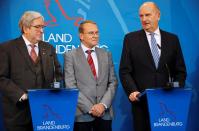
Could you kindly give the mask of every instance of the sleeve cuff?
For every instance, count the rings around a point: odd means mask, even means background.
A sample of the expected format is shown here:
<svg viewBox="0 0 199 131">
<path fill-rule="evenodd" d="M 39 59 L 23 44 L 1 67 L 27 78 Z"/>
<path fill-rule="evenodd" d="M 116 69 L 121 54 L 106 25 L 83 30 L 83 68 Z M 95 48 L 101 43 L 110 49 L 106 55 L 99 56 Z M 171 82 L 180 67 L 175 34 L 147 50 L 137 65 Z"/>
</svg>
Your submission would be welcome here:
<svg viewBox="0 0 199 131">
<path fill-rule="evenodd" d="M 106 104 L 102 103 L 99 104 L 102 104 L 105 108 L 106 111 L 108 109 Z"/>
</svg>

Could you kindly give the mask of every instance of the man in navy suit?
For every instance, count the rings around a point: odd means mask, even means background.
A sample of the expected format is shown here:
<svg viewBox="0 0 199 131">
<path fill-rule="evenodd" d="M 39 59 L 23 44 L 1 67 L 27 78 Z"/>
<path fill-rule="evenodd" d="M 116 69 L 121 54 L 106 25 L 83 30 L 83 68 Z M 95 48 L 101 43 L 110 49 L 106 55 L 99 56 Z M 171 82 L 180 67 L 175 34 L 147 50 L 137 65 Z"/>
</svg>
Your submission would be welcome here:
<svg viewBox="0 0 199 131">
<path fill-rule="evenodd" d="M 0 91 L 2 94 L 2 100 L 4 120 L 5 127 L 6 131 L 29 131 L 33 130 L 32 127 L 31 116 L 28 101 L 27 102 L 28 97 L 27 93 L 28 89 L 50 88 L 51 84 L 53 83 L 54 79 L 61 80 L 62 76 L 61 67 L 59 63 L 53 46 L 48 43 L 42 41 L 43 28 L 45 27 L 44 20 L 43 16 L 39 13 L 34 11 L 28 11 L 24 13 L 19 22 L 19 26 L 21 30 L 22 35 L 18 38 L 8 41 L 0 45 Z"/>
<path fill-rule="evenodd" d="M 119 73 L 121 82 L 126 93 L 129 99 L 132 103 L 132 109 L 134 121 L 134 126 L 136 131 L 149 131 L 150 129 L 148 113 L 145 99 L 138 99 L 139 94 L 148 88 L 153 88 L 166 87 L 170 77 L 175 81 L 179 82 L 180 86 L 184 86 L 186 77 L 186 69 L 179 41 L 177 36 L 173 34 L 164 31 L 160 29 L 158 23 L 160 19 L 160 11 L 158 7 L 155 3 L 151 2 L 146 2 L 141 5 L 139 11 L 139 15 L 143 29 L 138 31 L 129 33 L 125 36 L 124 41 L 123 49 L 120 64 L 120 68 Z"/>
</svg>

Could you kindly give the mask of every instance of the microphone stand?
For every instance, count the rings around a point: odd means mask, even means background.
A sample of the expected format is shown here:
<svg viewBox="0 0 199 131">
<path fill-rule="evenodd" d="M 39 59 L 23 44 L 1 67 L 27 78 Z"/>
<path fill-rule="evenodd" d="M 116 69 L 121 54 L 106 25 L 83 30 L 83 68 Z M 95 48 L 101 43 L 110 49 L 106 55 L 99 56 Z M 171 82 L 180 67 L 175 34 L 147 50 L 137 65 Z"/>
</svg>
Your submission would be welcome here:
<svg viewBox="0 0 199 131">
<path fill-rule="evenodd" d="M 55 64 L 54 59 L 52 53 L 50 56 L 52 60 L 53 68 L 53 78 L 54 76 L 53 81 L 52 87 L 56 89 L 59 89 L 60 87 L 60 82 L 57 81 L 55 74 L 56 69 L 55 68 Z"/>
<path fill-rule="evenodd" d="M 175 87 L 179 87 L 179 82 L 174 82 L 171 76 L 171 74 L 169 68 L 167 64 L 165 64 L 167 71 L 168 72 L 169 80 L 166 85 L 165 89 L 169 90 L 170 89 L 174 88 Z"/>
</svg>

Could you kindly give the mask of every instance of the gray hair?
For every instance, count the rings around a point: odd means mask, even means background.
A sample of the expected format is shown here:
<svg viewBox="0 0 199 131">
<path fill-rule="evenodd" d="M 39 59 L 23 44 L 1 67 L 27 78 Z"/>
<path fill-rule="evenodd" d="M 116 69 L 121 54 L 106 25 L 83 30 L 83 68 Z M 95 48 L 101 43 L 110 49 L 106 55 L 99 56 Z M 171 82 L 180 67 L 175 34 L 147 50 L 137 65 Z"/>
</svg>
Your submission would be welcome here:
<svg viewBox="0 0 199 131">
<path fill-rule="evenodd" d="M 144 6 L 146 4 L 151 4 L 156 8 L 159 13 L 160 13 L 160 9 L 156 3 L 155 2 L 147 1 L 149 2 L 144 2 L 140 7 L 141 10 L 142 6 Z"/>
<path fill-rule="evenodd" d="M 24 12 L 24 13 L 19 21 L 19 27 L 21 31 L 21 33 L 25 33 L 24 32 L 23 28 L 26 27 L 28 27 L 26 28 L 30 27 L 33 20 L 38 18 L 41 17 L 44 21 L 44 17 L 38 12 L 34 11 L 28 11 Z"/>
</svg>

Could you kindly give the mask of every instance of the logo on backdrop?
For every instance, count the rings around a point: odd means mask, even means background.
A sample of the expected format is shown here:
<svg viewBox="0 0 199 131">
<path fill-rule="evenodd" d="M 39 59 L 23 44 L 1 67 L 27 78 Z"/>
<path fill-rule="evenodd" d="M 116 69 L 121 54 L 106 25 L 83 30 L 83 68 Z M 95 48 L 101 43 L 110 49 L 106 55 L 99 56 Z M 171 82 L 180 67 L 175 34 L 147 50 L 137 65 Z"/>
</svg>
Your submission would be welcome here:
<svg viewBox="0 0 199 131">
<path fill-rule="evenodd" d="M 183 126 L 183 122 L 182 122 L 178 120 L 177 121 L 176 113 L 174 111 L 173 112 L 171 108 L 168 108 L 168 107 L 165 103 L 161 102 L 160 101 L 159 106 L 160 110 L 158 119 L 154 122 L 153 121 L 153 126 L 156 127 L 174 127 Z"/>
<path fill-rule="evenodd" d="M 41 122 L 41 123 L 36 126 L 36 130 L 68 130 L 70 129 L 70 125 L 62 121 L 62 116 L 55 111 L 52 107 L 46 104 L 43 104 L 42 107 L 43 110 L 44 108 L 44 115 L 42 116 L 43 118 Z"/>
<path fill-rule="evenodd" d="M 74 26 L 79 26 L 79 22 L 83 20 L 83 18 L 81 17 L 70 17 L 64 9 L 59 1 L 60 0 L 55 0 L 56 3 L 58 7 L 65 19 L 70 21 L 74 21 Z M 46 25 L 51 26 L 58 26 L 58 24 L 56 24 L 57 20 L 55 16 L 51 13 L 50 4 L 51 6 L 51 0 L 44 0 L 45 5 L 46 9 L 46 10 L 48 14 L 51 18 L 51 20 L 46 21 Z"/>
<path fill-rule="evenodd" d="M 45 24 L 49 27 L 54 28 L 60 25 L 59 24 L 57 20 L 58 20 L 56 14 L 51 13 L 54 11 L 54 5 L 56 9 L 58 6 L 58 11 L 56 12 L 61 12 L 61 16 L 68 22 L 73 22 L 73 24 L 76 29 L 76 31 L 78 27 L 80 22 L 87 19 L 87 11 L 91 10 L 90 9 L 90 1 L 87 1 L 87 3 L 84 1 L 74 0 L 79 3 L 82 7 L 83 5 L 83 8 L 78 8 L 76 14 L 77 12 L 77 16 L 73 17 L 74 16 L 70 16 L 70 12 L 65 11 L 60 1 L 58 0 L 44 0 L 45 8 L 47 13 L 50 18 L 50 20 L 45 21 Z M 74 41 L 72 33 L 60 33 L 53 32 L 43 35 L 43 40 L 50 43 L 55 45 L 57 55 L 58 54 L 64 54 L 64 53 L 76 48 L 79 47 L 79 44 L 74 43 Z M 108 48 L 107 44 L 101 44 L 97 47 L 101 48 L 108 49 Z M 77 39 L 76 37 L 76 40 L 79 40 L 79 38 Z M 52 2 L 56 1 L 55 2 L 55 3 Z M 72 9 L 71 11 L 73 11 Z M 77 36 L 76 34 L 75 36 Z M 80 15 L 82 16 L 79 16 Z"/>
</svg>

